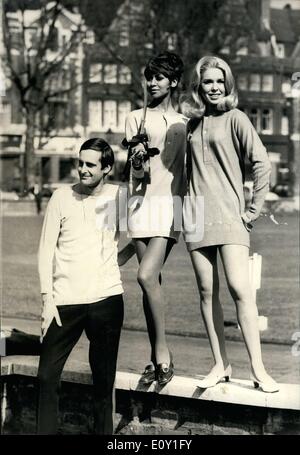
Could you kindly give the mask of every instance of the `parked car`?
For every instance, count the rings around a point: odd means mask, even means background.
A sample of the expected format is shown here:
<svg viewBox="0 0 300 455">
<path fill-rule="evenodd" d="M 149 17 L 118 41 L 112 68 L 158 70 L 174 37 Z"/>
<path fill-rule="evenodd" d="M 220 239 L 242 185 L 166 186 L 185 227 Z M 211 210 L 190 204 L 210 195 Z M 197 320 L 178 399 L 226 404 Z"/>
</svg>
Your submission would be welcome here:
<svg viewBox="0 0 300 455">
<path fill-rule="evenodd" d="M 6 191 L 0 190 L 0 200 L 6 201 L 10 201 L 15 200 L 13 201 L 19 200 L 19 198 L 18 194 L 14 191 Z"/>
</svg>

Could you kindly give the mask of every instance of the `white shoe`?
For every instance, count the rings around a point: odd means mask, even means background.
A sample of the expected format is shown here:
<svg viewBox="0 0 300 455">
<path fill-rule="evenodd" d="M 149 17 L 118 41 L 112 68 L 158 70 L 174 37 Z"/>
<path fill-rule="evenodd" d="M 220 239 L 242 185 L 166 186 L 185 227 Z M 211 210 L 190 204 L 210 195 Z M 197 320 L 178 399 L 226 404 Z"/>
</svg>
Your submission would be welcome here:
<svg viewBox="0 0 300 455">
<path fill-rule="evenodd" d="M 259 381 L 256 377 L 252 371 L 252 375 L 251 373 L 250 378 L 252 380 L 254 384 L 254 388 L 260 388 L 263 392 L 268 393 L 273 393 L 277 392 L 281 389 L 280 388 L 277 382 L 268 375 L 265 375 L 267 379 L 263 381 Z"/>
<path fill-rule="evenodd" d="M 201 388 L 208 388 L 213 387 L 217 384 L 224 379 L 228 383 L 232 375 L 232 370 L 231 365 L 228 365 L 226 369 L 220 372 L 216 373 L 212 372 L 207 375 L 203 380 L 199 381 L 197 386 Z"/>
</svg>

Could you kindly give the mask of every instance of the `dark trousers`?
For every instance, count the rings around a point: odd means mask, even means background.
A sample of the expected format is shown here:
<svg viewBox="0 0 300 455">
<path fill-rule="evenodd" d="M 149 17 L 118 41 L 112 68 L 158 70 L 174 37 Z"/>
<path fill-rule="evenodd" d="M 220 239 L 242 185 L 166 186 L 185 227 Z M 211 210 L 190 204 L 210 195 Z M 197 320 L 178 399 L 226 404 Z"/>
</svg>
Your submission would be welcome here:
<svg viewBox="0 0 300 455">
<path fill-rule="evenodd" d="M 56 434 L 58 429 L 58 408 L 60 379 L 63 368 L 68 357 L 84 330 L 89 340 L 89 360 L 93 378 L 94 398 L 94 429 L 96 434 L 113 434 L 112 402 L 113 388 L 115 377 L 119 342 L 124 312 L 122 295 L 117 295 L 95 303 L 87 304 L 58 306 L 62 327 L 58 326 L 54 319 L 47 332 L 42 344 L 38 373 L 39 387 L 38 420 L 37 434 Z"/>
</svg>

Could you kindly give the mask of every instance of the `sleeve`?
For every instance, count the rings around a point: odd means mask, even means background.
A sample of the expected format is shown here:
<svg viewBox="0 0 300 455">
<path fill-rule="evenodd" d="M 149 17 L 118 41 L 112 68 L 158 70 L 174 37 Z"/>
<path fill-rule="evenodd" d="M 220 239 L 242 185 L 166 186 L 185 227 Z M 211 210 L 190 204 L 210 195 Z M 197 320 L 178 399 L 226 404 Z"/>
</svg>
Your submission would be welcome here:
<svg viewBox="0 0 300 455">
<path fill-rule="evenodd" d="M 252 167 L 253 189 L 253 194 L 251 204 L 246 214 L 250 221 L 254 221 L 259 217 L 266 195 L 269 190 L 269 186 L 271 167 L 266 149 L 252 124 L 247 116 L 242 112 L 238 111 L 239 116 L 236 116 L 236 126 L 238 139 L 242 149 L 242 152 L 247 155 Z"/>
<path fill-rule="evenodd" d="M 136 117 L 135 117 L 133 112 L 130 112 L 126 118 L 125 125 L 125 134 L 127 141 L 131 140 L 133 136 L 137 134 L 138 132 L 138 126 Z"/>
<path fill-rule="evenodd" d="M 38 267 L 40 282 L 41 293 L 48 293 L 52 295 L 53 287 L 53 260 L 56 246 L 60 231 L 61 219 L 59 200 L 59 193 L 54 192 L 50 200 L 49 200 L 45 215 L 40 239 L 38 255 Z"/>
<path fill-rule="evenodd" d="M 137 119 L 134 114 L 134 112 L 131 112 L 127 117 L 125 123 L 125 133 L 127 141 L 130 141 L 134 135 L 138 134 L 138 132 L 139 128 Z M 130 168 L 130 172 L 132 172 L 132 176 L 138 179 L 143 178 L 144 174 L 144 165 L 142 165 L 142 169 L 134 169 L 131 165 Z M 128 155 L 127 160 L 130 159 Z"/>
<path fill-rule="evenodd" d="M 118 190 L 117 203 L 117 229 L 119 233 L 122 232 L 127 232 L 127 208 L 128 194 L 128 190 L 127 186 L 123 185 L 120 185 Z"/>
</svg>

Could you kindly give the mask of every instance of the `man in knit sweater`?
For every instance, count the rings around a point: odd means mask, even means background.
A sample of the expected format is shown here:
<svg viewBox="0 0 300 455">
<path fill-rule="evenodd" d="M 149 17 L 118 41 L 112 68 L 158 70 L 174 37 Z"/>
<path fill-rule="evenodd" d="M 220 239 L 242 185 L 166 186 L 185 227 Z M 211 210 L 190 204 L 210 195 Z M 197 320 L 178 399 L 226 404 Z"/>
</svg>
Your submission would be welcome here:
<svg viewBox="0 0 300 455">
<path fill-rule="evenodd" d="M 94 430 L 96 434 L 113 434 L 112 399 L 120 334 L 123 321 L 123 291 L 117 257 L 118 223 L 115 216 L 113 222 L 107 223 L 107 207 L 118 206 L 119 186 L 104 183 L 104 179 L 113 166 L 114 158 L 112 149 L 104 140 L 97 138 L 88 140 L 80 147 L 78 167 L 80 183 L 56 190 L 50 200 L 46 211 L 39 248 L 39 272 L 43 305 L 42 310 L 42 344 L 38 375 L 40 386 L 38 412 L 38 434 L 56 434 L 58 429 L 58 393 L 60 378 L 65 362 L 84 330 L 89 340 L 89 358 L 94 387 Z"/>
</svg>

